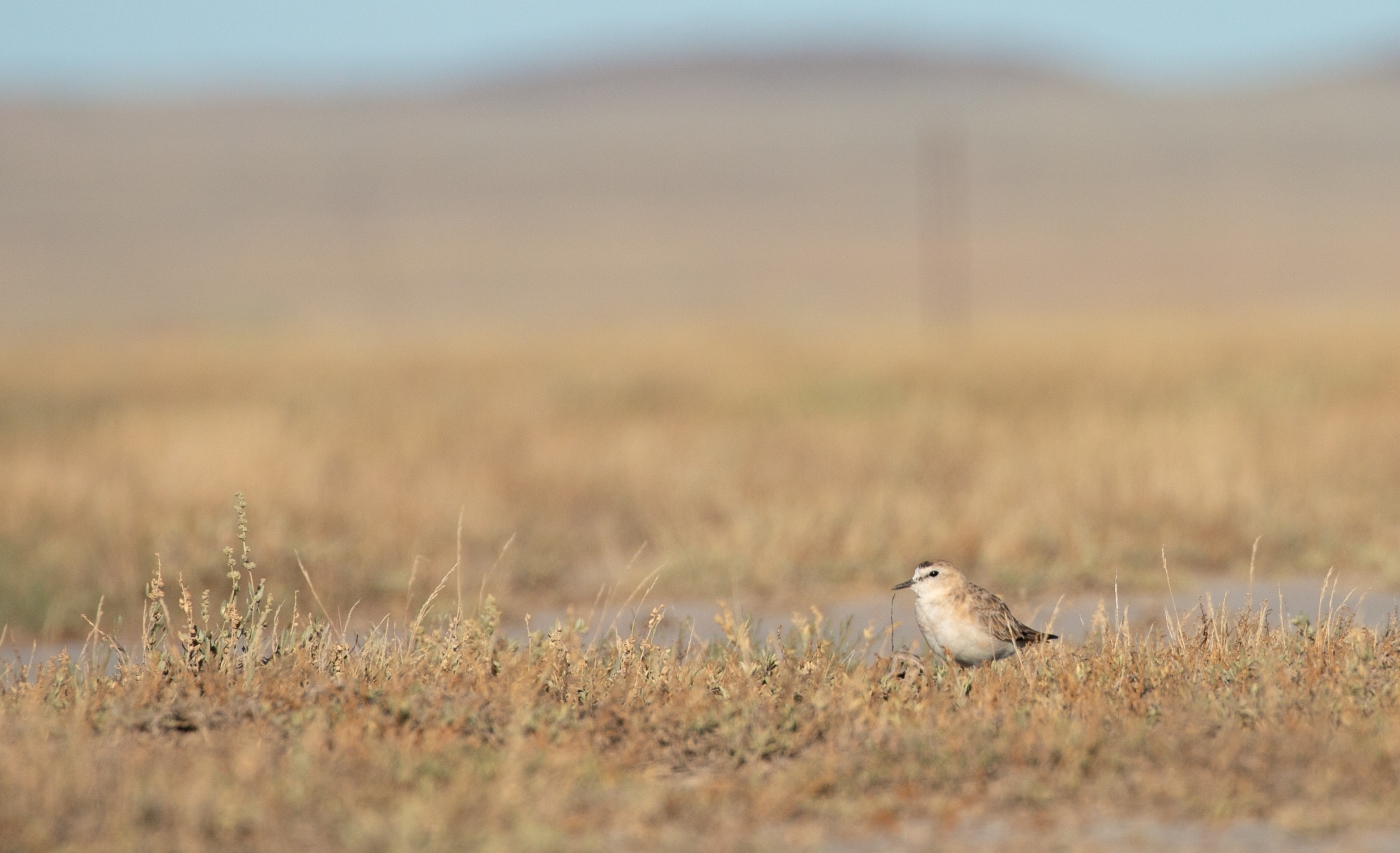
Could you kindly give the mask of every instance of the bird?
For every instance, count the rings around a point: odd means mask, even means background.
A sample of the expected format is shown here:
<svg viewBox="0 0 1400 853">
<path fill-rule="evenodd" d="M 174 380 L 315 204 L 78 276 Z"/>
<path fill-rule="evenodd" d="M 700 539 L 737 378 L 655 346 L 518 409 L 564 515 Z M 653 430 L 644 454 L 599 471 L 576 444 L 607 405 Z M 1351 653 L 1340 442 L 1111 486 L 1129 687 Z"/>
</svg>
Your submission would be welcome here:
<svg viewBox="0 0 1400 853">
<path fill-rule="evenodd" d="M 960 571 L 946 560 L 924 561 L 916 566 L 912 578 L 893 587 L 895 591 L 912 588 L 916 595 L 915 611 L 916 621 L 925 640 L 941 658 L 966 668 L 1008 657 L 1025 645 L 1059 639 L 1056 635 L 1035 630 L 1021 623 L 999 597 L 967 580 Z"/>
</svg>

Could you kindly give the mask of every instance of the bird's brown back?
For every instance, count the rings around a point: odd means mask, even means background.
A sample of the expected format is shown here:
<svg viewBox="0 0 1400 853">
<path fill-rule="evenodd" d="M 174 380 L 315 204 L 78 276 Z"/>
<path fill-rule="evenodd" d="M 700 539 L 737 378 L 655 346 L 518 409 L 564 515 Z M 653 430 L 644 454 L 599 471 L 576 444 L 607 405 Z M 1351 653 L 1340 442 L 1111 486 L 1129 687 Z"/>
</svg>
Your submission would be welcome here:
<svg viewBox="0 0 1400 853">
<path fill-rule="evenodd" d="M 996 595 L 970 582 L 966 582 L 960 593 L 963 598 L 961 602 L 974 614 L 980 624 L 996 639 L 1006 642 L 1014 642 L 1017 646 L 1057 639 L 1057 635 L 1050 634 L 1033 629 L 1020 622 L 1011 612 L 1008 606 Z"/>
</svg>

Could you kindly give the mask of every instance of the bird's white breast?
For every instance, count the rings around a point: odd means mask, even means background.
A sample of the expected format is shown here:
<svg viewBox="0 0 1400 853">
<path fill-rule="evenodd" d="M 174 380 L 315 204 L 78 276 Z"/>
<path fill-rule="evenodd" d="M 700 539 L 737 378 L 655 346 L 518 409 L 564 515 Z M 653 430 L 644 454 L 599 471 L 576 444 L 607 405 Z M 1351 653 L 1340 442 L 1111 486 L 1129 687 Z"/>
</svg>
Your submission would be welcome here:
<svg viewBox="0 0 1400 853">
<path fill-rule="evenodd" d="M 944 596 L 930 596 L 917 599 L 915 607 L 916 620 L 926 640 L 938 653 L 963 665 L 971 665 L 1005 657 L 1015 652 L 1015 647 L 1012 643 L 999 640 L 983 628 L 975 616 Z"/>
</svg>

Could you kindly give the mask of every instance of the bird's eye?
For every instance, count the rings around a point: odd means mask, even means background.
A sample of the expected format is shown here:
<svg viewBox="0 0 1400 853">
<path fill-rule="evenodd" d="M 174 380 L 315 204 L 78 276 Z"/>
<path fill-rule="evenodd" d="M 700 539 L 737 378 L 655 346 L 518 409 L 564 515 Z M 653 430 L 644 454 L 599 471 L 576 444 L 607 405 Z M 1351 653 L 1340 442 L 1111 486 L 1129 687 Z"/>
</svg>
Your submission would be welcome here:
<svg viewBox="0 0 1400 853">
<path fill-rule="evenodd" d="M 935 570 L 931 572 L 926 576 L 931 578 L 934 577 L 938 576 L 939 572 Z"/>
</svg>

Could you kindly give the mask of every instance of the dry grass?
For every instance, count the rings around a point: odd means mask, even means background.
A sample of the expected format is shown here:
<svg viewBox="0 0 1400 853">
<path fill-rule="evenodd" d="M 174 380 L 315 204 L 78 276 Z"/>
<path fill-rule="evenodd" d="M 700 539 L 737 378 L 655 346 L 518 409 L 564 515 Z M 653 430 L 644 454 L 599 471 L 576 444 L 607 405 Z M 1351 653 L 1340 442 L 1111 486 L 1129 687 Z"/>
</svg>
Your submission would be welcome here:
<svg viewBox="0 0 1400 853">
<path fill-rule="evenodd" d="M 275 604 L 245 553 L 233 571 L 234 592 L 201 617 L 198 602 L 168 602 L 159 575 L 150 586 L 140 649 L 104 675 L 105 640 L 94 630 L 94 653 L 0 671 L 0 850 L 636 850 L 793 849 L 845 843 L 885 847 L 880 835 L 916 819 L 949 826 L 986 817 L 1047 822 L 1150 815 L 1172 820 L 1262 820 L 1304 832 L 1393 827 L 1400 788 L 1400 624 L 1379 632 L 1354 625 L 1339 611 L 1318 626 L 1270 627 L 1265 611 L 1197 612 L 1164 638 L 1134 637 L 1102 617 L 1084 646 L 1050 645 L 972 672 L 904 670 L 868 653 L 880 636 L 842 637 L 815 619 L 782 636 L 757 637 L 726 611 L 719 617 L 726 638 L 710 644 L 655 636 L 656 621 L 623 636 L 578 623 L 535 632 L 518 644 L 501 637 L 492 600 L 429 623 L 420 618 L 354 642 L 322 618 Z M 438 588 L 453 598 L 451 576 Z"/>
<path fill-rule="evenodd" d="M 664 563 L 652 600 L 739 593 L 799 604 L 887 587 L 923 555 L 952 556 L 999 590 L 1142 587 L 1160 584 L 1163 542 L 1178 573 L 1245 573 L 1256 535 L 1264 570 L 1322 575 L 1330 564 L 1371 585 L 1395 581 L 1400 550 L 1400 333 L 1384 317 L 995 325 L 930 334 L 888 329 L 513 331 L 402 339 L 237 340 L 14 346 L 0 360 L 0 601 L 9 634 L 88 632 L 82 655 L 0 663 L 0 850 L 279 850 L 866 849 L 920 824 L 945 841 L 989 815 L 1032 826 L 1119 819 L 1197 822 L 1259 821 L 1291 831 L 1393 830 L 1400 779 L 1400 625 L 1371 629 L 1334 610 L 1321 624 L 1280 624 L 1266 609 L 1194 610 L 1161 635 L 1132 635 L 1103 613 L 1083 645 L 1053 644 L 972 672 L 891 665 L 880 632 L 845 634 L 814 618 L 767 637 L 725 609 L 717 642 L 610 615 L 507 634 L 500 614 L 512 602 L 591 602 L 603 583 L 628 587 Z M 227 513 L 227 494 L 246 487 L 259 561 L 247 550 L 247 517 Z M 159 551 L 163 569 L 138 596 Z"/>
<path fill-rule="evenodd" d="M 216 585 L 225 571 L 217 551 L 232 538 L 228 494 L 248 493 L 268 574 L 286 589 L 302 583 L 293 551 L 324 584 L 329 612 L 399 613 L 410 578 L 440 575 L 452 562 L 460 508 L 466 566 L 480 573 L 511 540 L 491 588 L 512 613 L 524 603 L 587 604 L 605 582 L 626 588 L 660 564 L 662 599 L 743 597 L 799 606 L 886 587 L 920 557 L 950 557 L 999 592 L 1109 592 L 1116 575 L 1125 586 L 1158 587 L 1163 544 L 1177 573 L 1245 576 L 1252 541 L 1261 535 L 1260 567 L 1271 575 L 1322 576 L 1330 566 L 1371 587 L 1400 583 L 1400 327 L 1389 313 L 1360 318 L 994 323 L 935 334 L 890 327 L 473 330 L 449 334 L 185 339 L 10 345 L 0 362 L 0 618 L 13 636 L 77 636 L 102 594 L 109 613 L 132 615 L 156 554 L 194 585 Z"/>
</svg>

